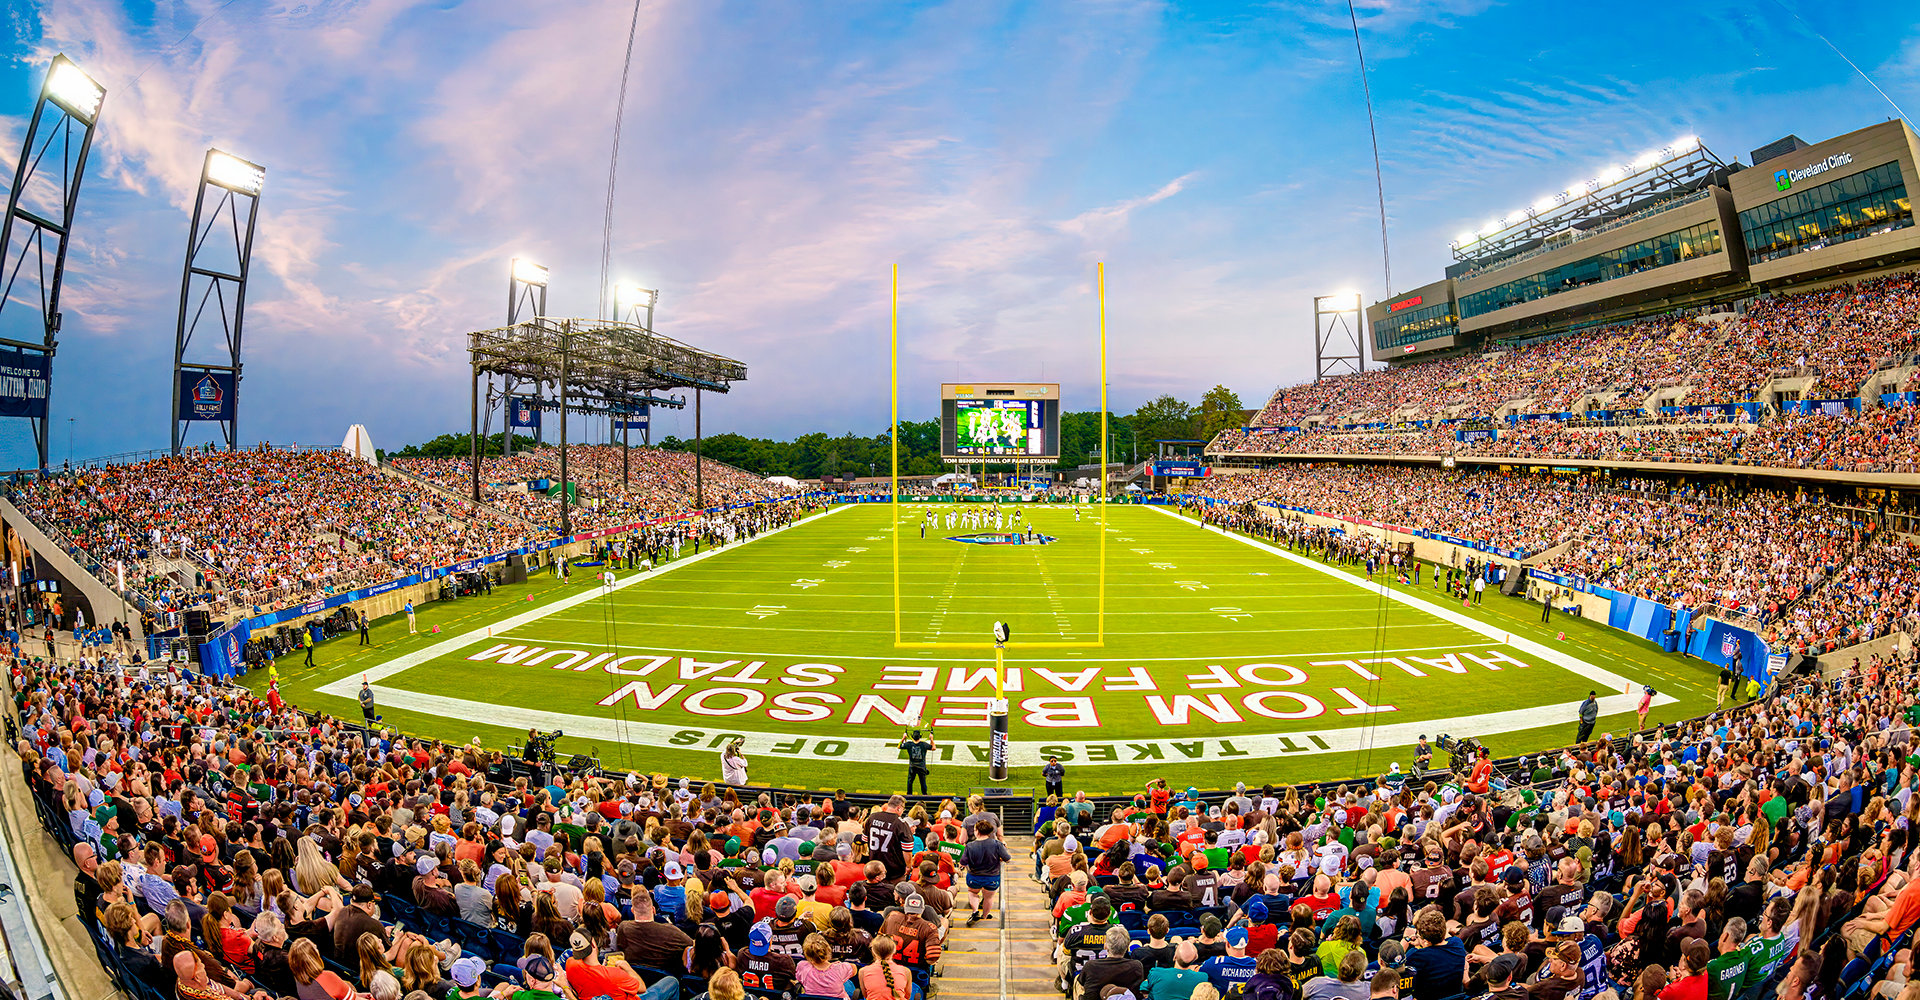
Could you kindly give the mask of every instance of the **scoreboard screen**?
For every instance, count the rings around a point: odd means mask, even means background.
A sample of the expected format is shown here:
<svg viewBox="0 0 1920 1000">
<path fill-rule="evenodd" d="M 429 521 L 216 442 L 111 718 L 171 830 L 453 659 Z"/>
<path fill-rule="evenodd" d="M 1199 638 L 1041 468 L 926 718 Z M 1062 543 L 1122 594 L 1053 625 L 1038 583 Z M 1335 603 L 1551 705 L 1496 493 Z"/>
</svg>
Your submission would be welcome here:
<svg viewBox="0 0 1920 1000">
<path fill-rule="evenodd" d="M 1057 384 L 1020 383 L 1016 384 L 950 384 L 942 386 L 942 456 L 951 459 L 1035 459 L 1059 456 L 1059 404 Z"/>
</svg>

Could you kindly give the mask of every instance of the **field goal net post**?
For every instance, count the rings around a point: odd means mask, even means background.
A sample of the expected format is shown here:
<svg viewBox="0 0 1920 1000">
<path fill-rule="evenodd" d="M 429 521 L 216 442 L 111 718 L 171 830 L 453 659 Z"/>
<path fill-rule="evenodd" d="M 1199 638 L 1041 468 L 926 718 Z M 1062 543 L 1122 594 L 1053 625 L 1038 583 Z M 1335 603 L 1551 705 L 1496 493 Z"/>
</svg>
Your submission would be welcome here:
<svg viewBox="0 0 1920 1000">
<path fill-rule="evenodd" d="M 1005 639 L 997 622 L 994 635 L 975 641 L 908 641 L 904 636 L 901 585 L 900 532 L 901 528 L 899 358 L 899 264 L 891 266 L 890 323 L 890 396 L 891 400 L 889 497 L 893 609 L 893 646 L 897 649 L 992 650 L 995 670 L 995 696 L 990 713 L 990 781 L 1007 781 L 1008 705 L 1005 693 L 1004 649 L 1030 649 L 1105 648 L 1107 520 L 1110 464 L 1106 313 L 1104 295 L 1104 261 L 1096 264 L 1100 425 L 1099 464 L 1097 479 L 1097 588 L 1095 638 L 1091 640 L 1063 640 Z M 1063 409 L 1055 409 L 1055 434 L 1060 434 Z M 985 484 L 984 468 L 991 460 L 982 460 L 983 488 Z M 945 427 L 941 428 L 944 453 Z"/>
</svg>

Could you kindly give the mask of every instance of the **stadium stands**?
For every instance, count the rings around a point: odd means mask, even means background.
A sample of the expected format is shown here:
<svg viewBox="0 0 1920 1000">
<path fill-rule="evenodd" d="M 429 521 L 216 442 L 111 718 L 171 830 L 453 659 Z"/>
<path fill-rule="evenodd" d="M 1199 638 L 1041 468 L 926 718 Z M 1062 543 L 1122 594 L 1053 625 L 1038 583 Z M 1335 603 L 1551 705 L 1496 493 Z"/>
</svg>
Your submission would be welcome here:
<svg viewBox="0 0 1920 1000">
<path fill-rule="evenodd" d="M 135 464 L 75 470 L 15 486 L 10 497 L 29 517 L 64 534 L 110 581 L 122 563 L 130 589 L 146 598 L 149 612 L 205 607 L 217 618 L 294 604 L 467 559 L 513 549 L 557 534 L 559 501 L 494 484 L 479 508 L 463 498 L 469 483 L 465 459 L 404 459 L 398 468 L 440 489 L 381 471 L 336 451 L 256 450 L 226 453 L 200 452 Z M 570 449 L 582 503 L 573 516 L 577 531 L 689 514 L 694 508 L 692 455 L 655 449 L 634 449 L 631 487 L 621 484 L 618 448 L 581 446 Z M 710 507 L 781 496 L 791 492 L 710 460 L 705 467 L 705 499 Z M 488 478 L 495 483 L 558 477 L 557 450 L 543 449 L 486 465 Z"/>
<path fill-rule="evenodd" d="M 263 704 L 246 691 L 156 667 L 99 670 L 10 658 L 20 712 L 17 752 L 43 824 L 76 858 L 75 903 L 113 979 L 142 1000 L 212 996 L 480 995 L 742 996 L 822 995 L 898 1000 L 935 988 L 942 936 L 961 921 L 962 887 L 1026 876 L 961 847 L 985 800 L 887 805 L 804 795 L 774 796 L 659 777 L 570 775 L 554 790 L 489 781 L 500 760 L 482 750 L 405 741 Z M 1752 687 L 1725 713 L 1522 759 L 1311 788 L 1268 784 L 1201 796 L 1174 771 L 1131 798 L 1049 797 L 1039 812 L 1033 870 L 1044 886 L 1061 984 L 1078 996 L 1211 997 L 1406 996 L 1431 998 L 1549 996 L 1889 998 L 1911 992 L 1908 941 L 1920 910 L 1920 854 L 1908 840 L 1919 813 L 1910 746 L 1916 662 L 1876 658 L 1832 681 L 1797 680 L 1757 700 Z M 869 854 L 875 822 L 909 831 L 900 853 Z"/>
<path fill-rule="evenodd" d="M 1619 591 L 1678 607 L 1740 612 L 1763 625 L 1762 638 L 1801 651 L 1828 652 L 1917 624 L 1915 547 L 1876 527 L 1871 512 L 1785 492 L 1691 489 L 1653 480 L 1600 481 L 1588 478 L 1523 476 L 1417 467 L 1291 467 L 1252 474 L 1215 477 L 1190 491 L 1189 498 L 1238 505 L 1261 501 L 1337 518 L 1379 522 L 1466 539 L 1528 555 L 1564 547 L 1534 565 L 1544 571 L 1576 575 Z M 1269 509 L 1268 518 L 1290 518 L 1285 509 Z"/>
<path fill-rule="evenodd" d="M 1479 441 L 1454 449 L 1455 429 L 1438 421 L 1494 421 L 1512 414 L 1556 414 L 1581 418 L 1589 411 L 1646 411 L 1628 422 L 1659 427 L 1660 408 L 1765 404 L 1757 410 L 1709 415 L 1718 421 L 1772 414 L 1773 388 L 1790 399 L 1858 400 L 1877 406 L 1879 392 L 1911 388 L 1915 334 L 1920 332 L 1920 278 L 1904 272 L 1801 294 L 1757 298 L 1742 313 L 1670 316 L 1578 330 L 1541 340 L 1498 345 L 1494 349 L 1280 389 L 1245 429 L 1226 430 L 1209 445 L 1209 454 L 1266 453 L 1414 454 L 1420 448 L 1521 457 L 1622 457 L 1640 451 L 1682 455 L 1700 454 L 1662 428 L 1652 441 L 1584 429 L 1575 434 L 1557 419 L 1519 427 L 1504 452 Z M 1704 454 L 1723 452 L 1734 464 L 1861 470 L 1886 466 L 1912 471 L 1907 417 L 1865 417 L 1866 428 L 1782 413 L 1780 426 L 1750 434 L 1731 426 L 1688 432 L 1712 440 Z M 1418 432 L 1380 433 L 1380 425 L 1437 422 Z M 1889 439 L 1851 442 L 1852 434 Z M 1698 423 L 1700 414 L 1683 414 L 1679 419 Z"/>
</svg>

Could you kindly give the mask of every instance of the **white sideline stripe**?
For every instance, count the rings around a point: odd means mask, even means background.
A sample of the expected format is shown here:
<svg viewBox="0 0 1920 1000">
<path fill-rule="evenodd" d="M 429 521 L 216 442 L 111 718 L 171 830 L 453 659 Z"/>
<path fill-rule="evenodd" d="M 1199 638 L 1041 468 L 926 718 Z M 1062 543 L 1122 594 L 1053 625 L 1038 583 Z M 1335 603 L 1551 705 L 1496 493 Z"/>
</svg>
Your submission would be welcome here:
<svg viewBox="0 0 1920 1000">
<path fill-rule="evenodd" d="M 653 579 L 681 568 L 778 534 L 790 528 L 851 509 L 842 505 L 762 533 L 756 536 L 723 548 L 717 547 L 617 581 L 611 588 L 592 586 L 579 593 L 406 654 L 359 672 L 370 684 L 473 644 L 497 638 L 497 634 L 529 624 L 604 596 L 609 590 L 618 591 L 643 581 Z M 350 675 L 316 689 L 318 693 L 356 699 L 358 691 Z"/>
<path fill-rule="evenodd" d="M 1537 656 L 1593 681 L 1603 690 L 1623 692 L 1631 682 L 1627 678 L 1527 638 L 1502 631 L 1468 616 L 1380 583 L 1371 581 L 1254 539 L 1201 523 L 1200 527 L 1330 576 L 1347 581 L 1355 586 L 1425 612 L 1435 617 Z M 1654 706 L 1670 704 L 1679 699 L 1658 693 L 1653 700 Z M 1157 507 L 1151 507 L 1164 515 L 1185 522 L 1185 518 Z"/>
</svg>

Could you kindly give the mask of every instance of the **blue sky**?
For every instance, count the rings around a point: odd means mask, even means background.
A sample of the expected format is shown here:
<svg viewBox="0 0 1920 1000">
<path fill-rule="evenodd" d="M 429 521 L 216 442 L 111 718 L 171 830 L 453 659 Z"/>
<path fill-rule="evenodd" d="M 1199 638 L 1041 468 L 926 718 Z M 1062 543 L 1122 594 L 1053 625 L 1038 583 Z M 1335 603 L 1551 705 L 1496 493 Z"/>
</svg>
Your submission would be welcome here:
<svg viewBox="0 0 1920 1000">
<path fill-rule="evenodd" d="M 1354 288 L 1373 300 L 1385 292 L 1367 126 L 1345 5 L 1289 0 L 1260 4 L 1063 3 L 827 4 L 660 0 L 642 8 L 620 160 L 613 276 L 661 288 L 660 332 L 745 360 L 751 380 L 706 408 L 705 430 L 771 435 L 880 431 L 887 420 L 887 269 L 901 264 L 904 414 L 931 417 L 941 379 L 1030 378 L 1062 381 L 1070 409 L 1096 405 L 1094 262 L 1107 262 L 1112 404 L 1122 412 L 1163 391 L 1191 399 L 1222 381 L 1251 404 L 1312 372 L 1312 295 Z M 8 6 L 0 81 L 0 140 L 14 157 L 48 58 L 64 50 L 110 88 L 73 238 L 54 398 L 53 459 L 90 456 L 166 445 L 171 342 L 188 214 L 203 150 L 215 144 L 268 166 L 248 311 L 242 439 L 334 443 L 354 421 L 387 448 L 465 426 L 464 333 L 503 321 L 507 259 L 527 255 L 553 267 L 552 314 L 594 313 L 611 124 L 632 6 L 618 0 L 313 0 L 305 3 L 32 1 Z M 1809 31 L 1821 31 L 1908 109 L 1920 109 L 1920 7 L 1905 3 L 1621 2 L 1578 18 L 1564 4 L 1378 0 L 1358 5 L 1379 125 L 1396 289 L 1439 278 L 1456 232 L 1687 133 L 1732 158 L 1791 131 L 1811 142 L 1892 117 L 1890 106 Z M 0 466 L 27 462 L 26 423 L 0 421 Z M 660 415 L 659 431 L 691 434 L 691 416 Z"/>
</svg>

